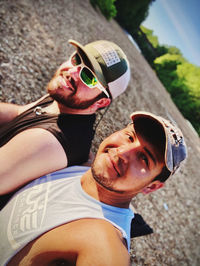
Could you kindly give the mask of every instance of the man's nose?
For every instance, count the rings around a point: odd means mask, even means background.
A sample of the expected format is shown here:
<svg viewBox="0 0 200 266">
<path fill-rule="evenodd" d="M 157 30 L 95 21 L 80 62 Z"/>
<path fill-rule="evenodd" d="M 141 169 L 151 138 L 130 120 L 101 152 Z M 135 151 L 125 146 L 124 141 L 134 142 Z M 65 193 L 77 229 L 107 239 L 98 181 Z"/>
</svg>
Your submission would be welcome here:
<svg viewBox="0 0 200 266">
<path fill-rule="evenodd" d="M 67 65 L 66 67 L 62 69 L 62 74 L 68 76 L 72 77 L 74 80 L 78 80 L 79 78 L 79 73 L 81 69 L 81 67 L 71 65 Z"/>
<path fill-rule="evenodd" d="M 138 141 L 134 141 L 134 143 L 131 143 L 125 144 L 117 148 L 118 152 L 119 159 L 120 158 L 125 162 L 123 163 L 128 163 L 130 159 L 134 157 L 134 153 L 135 154 L 139 151 L 141 147 L 139 142 Z"/>
<path fill-rule="evenodd" d="M 68 70 L 70 74 L 76 77 L 77 76 L 78 77 L 81 70 L 81 67 L 79 66 L 70 66 L 72 67 Z"/>
<path fill-rule="evenodd" d="M 122 146 L 117 148 L 117 153 L 119 158 L 126 164 L 128 163 L 132 154 L 134 148 L 133 145 L 124 145 Z"/>
</svg>

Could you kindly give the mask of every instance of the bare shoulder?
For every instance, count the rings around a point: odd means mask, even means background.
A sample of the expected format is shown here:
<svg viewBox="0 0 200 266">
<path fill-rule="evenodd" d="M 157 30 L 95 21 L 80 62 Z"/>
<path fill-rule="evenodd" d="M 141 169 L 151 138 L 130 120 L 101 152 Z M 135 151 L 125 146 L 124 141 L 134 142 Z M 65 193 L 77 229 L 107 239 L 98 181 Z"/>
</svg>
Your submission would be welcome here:
<svg viewBox="0 0 200 266">
<path fill-rule="evenodd" d="M 31 103 L 24 105 L 19 105 L 18 108 L 18 115 L 27 110 L 36 104 L 40 101 L 44 99 L 46 96 L 47 98 L 47 94 L 43 96 L 39 99 Z"/>
<path fill-rule="evenodd" d="M 93 265 L 98 266 L 102 265 L 109 266 L 125 266 L 130 265 L 130 260 L 128 252 L 123 242 L 120 232 L 113 227 L 109 222 L 98 219 L 81 219 L 76 221 L 60 226 L 46 233 L 28 245 L 16 256 L 14 258 L 9 265 L 16 265 L 20 260 L 20 265 L 27 265 L 31 261 L 33 265 L 43 265 L 59 265 L 53 263 L 60 261 L 67 263 L 62 265 L 78 265 L 84 266 Z"/>
<path fill-rule="evenodd" d="M 0 149 L 0 165 L 4 166 L 0 168 L 0 179 L 1 183 L 0 194 L 8 193 L 13 190 L 30 181 L 48 173 L 61 169 L 67 166 L 67 157 L 64 150 L 62 146 L 55 136 L 50 132 L 44 129 L 40 128 L 31 128 L 33 129 L 28 129 L 18 134 L 14 137 L 6 144 Z"/>
<path fill-rule="evenodd" d="M 79 235 L 81 239 L 82 244 L 84 247 L 79 254 L 78 260 L 77 261 L 77 265 L 99 265 L 111 266 L 113 265 L 118 266 L 129 265 L 130 259 L 126 245 L 122 236 L 121 232 L 117 229 L 110 223 L 104 220 L 98 219 L 86 219 L 80 220 L 74 225 L 78 229 L 79 226 Z M 77 242 L 79 241 L 77 238 Z"/>
</svg>

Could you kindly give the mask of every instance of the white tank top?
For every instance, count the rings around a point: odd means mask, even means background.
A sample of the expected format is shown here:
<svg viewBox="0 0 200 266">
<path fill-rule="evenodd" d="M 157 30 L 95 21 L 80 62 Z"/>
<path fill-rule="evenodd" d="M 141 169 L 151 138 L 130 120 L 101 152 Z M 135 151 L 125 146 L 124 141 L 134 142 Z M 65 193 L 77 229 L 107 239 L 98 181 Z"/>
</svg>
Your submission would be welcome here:
<svg viewBox="0 0 200 266">
<path fill-rule="evenodd" d="M 82 166 L 73 166 L 47 175 L 33 181 L 16 193 L 0 213 L 0 265 L 6 265 L 11 258 L 30 242 L 45 232 L 62 224 L 75 220 L 85 218 L 95 218 L 104 219 L 108 221 L 121 231 L 128 244 L 128 248 L 130 248 L 130 231 L 131 221 L 134 215 L 131 209 L 119 208 L 105 204 L 96 200 L 83 191 L 80 181 L 81 177 L 89 168 Z"/>
</svg>

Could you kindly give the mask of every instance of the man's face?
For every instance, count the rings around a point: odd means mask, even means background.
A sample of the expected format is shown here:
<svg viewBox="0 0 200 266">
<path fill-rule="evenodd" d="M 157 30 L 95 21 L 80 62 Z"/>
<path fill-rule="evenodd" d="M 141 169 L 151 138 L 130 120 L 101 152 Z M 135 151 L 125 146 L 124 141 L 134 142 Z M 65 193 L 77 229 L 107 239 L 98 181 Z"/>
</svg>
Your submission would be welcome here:
<svg viewBox="0 0 200 266">
<path fill-rule="evenodd" d="M 139 133 L 136 134 L 132 124 L 129 124 L 126 128 L 116 132 L 104 140 L 101 144 L 97 153 L 97 155 L 91 169 L 94 179 L 101 185 L 109 190 L 114 191 L 120 194 L 125 194 L 131 196 L 135 195 L 140 192 L 145 187 L 152 182 L 152 181 L 161 171 L 164 165 L 164 163 L 161 155 L 153 145 L 142 138 Z"/>
<path fill-rule="evenodd" d="M 56 72 L 54 76 L 47 86 L 47 90 L 50 95 L 56 100 L 60 103 L 70 108 L 75 109 L 86 109 L 99 99 L 101 92 L 98 88 L 90 88 L 85 84 L 80 79 L 79 73 L 81 69 L 79 66 L 73 66 L 69 60 L 62 64 Z"/>
</svg>

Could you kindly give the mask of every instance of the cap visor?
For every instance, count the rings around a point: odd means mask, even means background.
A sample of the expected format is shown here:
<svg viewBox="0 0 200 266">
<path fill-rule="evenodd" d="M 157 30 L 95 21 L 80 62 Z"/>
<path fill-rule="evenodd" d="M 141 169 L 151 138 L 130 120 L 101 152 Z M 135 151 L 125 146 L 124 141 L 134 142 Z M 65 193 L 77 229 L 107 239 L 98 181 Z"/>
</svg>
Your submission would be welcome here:
<svg viewBox="0 0 200 266">
<path fill-rule="evenodd" d="M 133 122 L 137 119 L 140 118 L 146 118 L 153 121 L 157 122 L 161 127 L 164 133 L 164 137 L 163 141 L 165 142 L 164 145 L 164 161 L 167 168 L 170 172 L 172 172 L 173 166 L 173 159 L 171 147 L 169 138 L 167 133 L 163 122 L 159 117 L 148 112 L 142 111 L 140 112 L 133 112 L 130 116 Z"/>
</svg>

